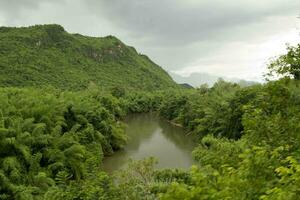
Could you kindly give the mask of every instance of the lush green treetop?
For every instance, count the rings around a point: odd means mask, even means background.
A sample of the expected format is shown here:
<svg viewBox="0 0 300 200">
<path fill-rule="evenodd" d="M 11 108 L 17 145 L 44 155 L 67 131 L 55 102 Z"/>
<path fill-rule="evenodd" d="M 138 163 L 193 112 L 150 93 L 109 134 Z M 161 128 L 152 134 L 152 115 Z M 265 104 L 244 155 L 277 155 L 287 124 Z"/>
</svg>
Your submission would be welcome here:
<svg viewBox="0 0 300 200">
<path fill-rule="evenodd" d="M 288 76 L 293 78 L 297 80 L 300 80 L 300 44 L 296 45 L 298 46 L 288 46 L 287 49 L 287 53 L 278 57 L 278 58 L 274 60 L 270 63 L 268 67 L 269 69 L 269 76 L 275 75 L 284 76 Z"/>
</svg>

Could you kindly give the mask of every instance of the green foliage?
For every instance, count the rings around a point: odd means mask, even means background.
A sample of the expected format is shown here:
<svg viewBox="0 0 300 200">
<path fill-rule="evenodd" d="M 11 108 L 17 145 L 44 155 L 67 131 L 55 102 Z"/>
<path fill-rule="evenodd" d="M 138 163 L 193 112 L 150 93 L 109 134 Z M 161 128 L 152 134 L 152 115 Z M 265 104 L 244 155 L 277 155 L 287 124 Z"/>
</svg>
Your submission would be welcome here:
<svg viewBox="0 0 300 200">
<path fill-rule="evenodd" d="M 167 119 L 175 122 L 181 124 L 199 135 L 203 136 L 208 134 L 212 134 L 216 136 L 223 136 L 236 139 L 241 136 L 243 129 L 241 122 L 243 111 L 242 107 L 255 95 L 252 95 L 254 89 L 246 88 L 241 88 L 236 84 L 229 83 L 222 80 L 219 80 L 211 89 L 204 86 L 196 90 L 187 90 L 179 91 L 169 94 L 168 93 L 164 94 L 162 104 L 159 109 L 162 116 Z"/>
<path fill-rule="evenodd" d="M 124 105 L 126 108 L 127 113 L 143 113 L 155 111 L 158 111 L 161 106 L 162 102 L 164 98 L 165 92 L 161 91 L 155 93 L 143 92 L 132 92 L 126 95 L 123 100 Z"/>
<path fill-rule="evenodd" d="M 288 46 L 287 49 L 287 53 L 277 58 L 270 63 L 268 67 L 270 72 L 266 75 L 271 76 L 276 75 L 292 77 L 297 80 L 300 80 L 300 44 L 296 45 L 298 46 Z"/>
<path fill-rule="evenodd" d="M 171 170 L 172 169 L 156 170 L 154 168 L 157 161 L 154 157 L 150 157 L 143 160 L 138 161 L 130 160 L 127 168 L 115 173 L 114 175 L 116 183 L 116 188 L 119 193 L 120 199 L 136 200 L 140 200 L 145 199 L 149 200 L 153 199 L 157 199 L 159 193 L 166 192 L 169 185 L 173 182 L 187 183 L 191 181 L 189 173 L 177 169 Z"/>
<path fill-rule="evenodd" d="M 297 199 L 299 195 L 298 185 L 299 171 L 299 144 L 300 140 L 299 135 L 299 122 L 300 112 L 299 108 L 300 102 L 299 96 L 300 92 L 298 81 L 283 79 L 278 81 L 270 82 L 263 86 L 254 86 L 245 90 L 243 89 L 235 94 L 233 98 L 230 102 L 235 102 L 235 105 L 241 105 L 238 109 L 241 122 L 243 129 L 240 140 L 230 140 L 226 138 L 221 138 L 210 135 L 203 138 L 200 145 L 196 148 L 193 154 L 200 164 L 200 168 L 195 168 L 190 171 L 191 181 L 182 183 L 175 181 L 167 187 L 166 191 L 160 193 L 161 199 Z M 231 135 L 222 135 L 227 137 Z"/>
<path fill-rule="evenodd" d="M 241 137 L 243 129 L 242 122 L 242 116 L 244 112 L 243 106 L 253 99 L 260 87 L 259 85 L 251 87 L 241 88 L 236 84 L 229 83 L 222 80 L 219 80 L 211 89 L 204 86 L 196 90 L 172 90 L 164 91 L 164 90 L 153 93 L 145 92 L 132 92 L 126 95 L 122 98 L 126 107 L 127 113 L 135 113 L 156 111 L 164 118 L 175 123 L 180 124 L 201 136 L 212 134 L 216 136 L 224 136 L 230 138 L 237 139 Z"/>
<path fill-rule="evenodd" d="M 270 73 L 285 78 L 260 85 L 245 87 L 219 80 L 211 89 L 204 85 L 196 89 L 178 88 L 167 74 L 145 56 L 139 55 L 133 48 L 128 47 L 112 36 L 104 38 L 92 38 L 65 32 L 63 28 L 57 25 L 45 25 L 25 28 L 0 27 L 0 86 L 40 87 L 44 89 L 16 88 L 0 88 L 0 199 L 15 199 L 19 200 L 36 199 L 86 199 L 90 200 L 103 199 L 161 199 L 165 200 L 182 199 L 263 199 L 293 200 L 299 198 L 300 172 L 300 105 L 299 70 L 300 46 L 288 47 L 288 52 L 270 64 Z M 157 112 L 161 117 L 184 127 L 199 137 L 200 142 L 193 152 L 194 159 L 199 163 L 188 171 L 176 169 L 155 170 L 156 159 L 152 158 L 129 162 L 129 169 L 122 170 L 114 176 L 110 176 L 101 170 L 102 158 L 125 146 L 127 139 L 121 119 L 129 113 Z M 81 92 L 71 92 L 66 90 L 82 90 L 87 89 Z"/>
<path fill-rule="evenodd" d="M 200 165 L 211 165 L 218 169 L 219 168 L 220 168 L 224 165 L 229 165 L 227 164 L 234 166 L 234 164 L 236 164 L 239 159 L 239 155 L 242 151 L 243 146 L 242 141 L 237 141 L 229 140 L 226 138 L 217 138 L 211 135 L 207 135 L 209 136 L 206 136 L 202 139 L 200 144 L 197 146 L 193 152 L 194 158 L 202 164 Z M 217 158 L 219 159 L 214 159 Z"/>
<path fill-rule="evenodd" d="M 128 169 L 123 170 L 116 174 L 116 181 L 118 190 L 123 199 L 130 200 L 141 200 L 146 199 L 144 200 L 156 199 L 154 194 L 151 191 L 151 189 L 155 183 L 154 170 L 154 165 L 158 162 L 152 157 L 144 160 L 136 161 L 130 160 L 128 165 Z"/>
<path fill-rule="evenodd" d="M 0 139 L 0 191 L 2 199 L 27 199 L 40 198 L 52 191 L 60 195 L 62 199 L 67 199 L 69 190 L 76 191 L 76 187 L 85 189 L 80 189 L 81 193 L 76 195 L 90 195 L 89 190 L 94 194 L 92 186 L 103 179 L 95 180 L 91 177 L 93 173 L 98 173 L 99 168 L 103 155 L 110 154 L 124 145 L 126 140 L 122 123 L 117 121 L 116 116 L 121 108 L 119 108 L 118 101 L 111 96 L 102 95 L 91 92 L 79 93 L 25 89 L 5 88 L 7 89 L 0 89 Z M 98 192 L 98 197 L 102 192 L 104 186 Z M 111 111 L 106 108 L 114 107 L 116 109 Z M 88 197 L 86 199 L 97 199 Z M 100 173 L 99 177 L 104 177 Z"/>
<path fill-rule="evenodd" d="M 1 89 L 0 120 L 0 179 L 2 199 L 155 199 L 295 199 L 298 195 L 299 142 L 300 98 L 299 84 L 296 80 L 284 79 L 266 84 L 242 88 L 235 84 L 227 83 L 221 80 L 211 88 L 202 88 L 194 90 L 159 91 L 155 93 L 143 92 L 119 92 L 116 88 L 117 94 L 101 93 L 95 88 L 84 92 L 62 92 L 51 89 L 46 90 L 9 88 Z M 125 144 L 126 137 L 122 123 L 117 121 L 127 114 L 140 112 L 157 112 L 164 118 L 184 126 L 203 139 L 192 154 L 199 163 L 199 167 L 194 166 L 190 171 L 184 171 L 167 169 L 159 171 L 154 169 L 155 159 L 131 162 L 128 169 L 122 171 L 113 179 L 99 169 L 103 156 L 111 154 Z"/>
<path fill-rule="evenodd" d="M 0 86 L 6 86 L 23 87 L 28 86 L 35 87 L 39 87 L 47 85 L 66 90 L 83 90 L 88 88 L 97 86 L 105 89 L 112 87 L 122 87 L 133 90 L 155 90 L 179 87 L 163 69 L 151 61 L 148 57 L 138 54 L 134 48 L 127 46 L 115 37 L 111 36 L 101 38 L 89 37 L 76 34 L 70 34 L 65 31 L 63 27 L 54 24 L 52 25 L 41 25 L 19 28 L 0 27 Z"/>
<path fill-rule="evenodd" d="M 49 190 L 44 194 L 43 199 L 48 200 L 71 200 L 75 199 L 96 200 L 119 199 L 119 194 L 113 184 L 112 180 L 106 173 L 102 172 L 96 172 L 96 170 L 93 174 L 91 173 L 82 181 L 76 181 L 78 182 L 73 181 L 66 185 L 65 182 L 54 187 L 49 188 Z"/>
<path fill-rule="evenodd" d="M 174 92 L 164 92 L 153 94 L 159 101 L 154 108 L 148 106 L 153 104 L 151 94 L 143 95 L 136 95 L 126 99 L 135 111 L 144 111 L 155 110 L 159 111 L 160 115 L 169 120 L 182 125 L 198 135 L 203 137 L 198 147 L 194 150 L 193 155 L 200 165 L 199 167 L 194 167 L 188 172 L 183 173 L 181 178 L 176 179 L 174 174 L 165 171 L 161 177 L 159 172 L 153 173 L 151 177 L 158 180 L 156 184 L 151 184 L 151 194 L 155 194 L 158 199 L 284 199 L 297 199 L 299 195 L 298 187 L 300 154 L 299 147 L 300 141 L 299 134 L 300 109 L 300 96 L 299 81 L 285 78 L 280 80 L 270 82 L 264 85 L 258 85 L 242 88 L 237 85 L 220 81 L 211 88 L 203 87 L 196 90 L 178 90 Z M 140 184 L 135 184 L 129 188 L 134 188 Z"/>
<path fill-rule="evenodd" d="M 261 199 L 266 200 L 272 199 L 281 200 L 285 199 L 286 200 L 295 200 L 299 198 L 299 194 L 300 194 L 299 188 L 300 166 L 298 161 L 293 158 L 294 157 L 288 156 L 283 162 L 284 165 L 279 167 L 275 170 L 278 176 L 280 177 L 278 185 L 274 186 L 266 192 L 266 195 L 261 196 Z"/>
</svg>

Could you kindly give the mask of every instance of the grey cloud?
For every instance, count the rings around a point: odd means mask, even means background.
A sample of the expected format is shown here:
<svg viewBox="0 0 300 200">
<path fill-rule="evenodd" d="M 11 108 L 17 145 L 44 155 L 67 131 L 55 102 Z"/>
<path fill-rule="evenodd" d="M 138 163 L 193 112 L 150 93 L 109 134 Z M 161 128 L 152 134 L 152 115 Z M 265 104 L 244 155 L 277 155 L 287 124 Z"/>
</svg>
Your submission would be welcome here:
<svg viewBox="0 0 300 200">
<path fill-rule="evenodd" d="M 96 9 L 95 12 L 100 10 L 99 14 L 103 17 L 102 11 L 105 13 L 104 17 L 106 17 L 112 22 L 125 29 L 132 31 L 134 37 L 141 37 L 153 44 L 156 41 L 165 45 L 178 45 L 194 43 L 196 41 L 211 40 L 216 39 L 220 32 L 240 26 L 257 22 L 262 20 L 266 17 L 280 15 L 288 13 L 295 13 L 300 6 L 300 1 L 296 0 L 289 0 L 282 4 L 282 0 L 265 0 L 260 2 L 247 0 L 243 1 L 230 0 L 224 1 L 219 0 L 215 1 L 201 1 L 190 3 L 192 1 L 172 0 L 133 0 L 129 1 L 123 0 L 112 0 L 108 1 L 89 1 L 89 4 L 85 4 L 91 9 Z"/>
<path fill-rule="evenodd" d="M 19 11 L 20 9 L 27 8 L 36 8 L 40 3 L 40 1 L 28 0 L 2 0 L 0 1 L 1 11 L 4 12 L 10 12 L 14 13 L 15 11 Z"/>
<path fill-rule="evenodd" d="M 21 14 L 23 12 L 27 10 L 34 10 L 38 11 L 40 5 L 48 1 L 46 0 L 0 0 L 0 12 L 3 16 L 5 21 L 10 24 L 11 23 L 17 20 L 22 17 Z M 60 4 L 65 2 L 65 0 L 51 0 L 52 5 L 53 4 L 60 3 Z M 0 25 L 1 27 L 1 23 Z"/>
</svg>

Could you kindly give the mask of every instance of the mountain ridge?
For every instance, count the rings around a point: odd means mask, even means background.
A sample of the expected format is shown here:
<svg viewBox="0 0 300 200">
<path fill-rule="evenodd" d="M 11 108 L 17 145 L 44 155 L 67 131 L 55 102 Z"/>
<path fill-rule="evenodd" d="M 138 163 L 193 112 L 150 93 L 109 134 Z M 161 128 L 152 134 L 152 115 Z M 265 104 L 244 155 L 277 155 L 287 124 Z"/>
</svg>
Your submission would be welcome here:
<svg viewBox="0 0 300 200">
<path fill-rule="evenodd" d="M 114 36 L 98 37 L 92 37 L 68 33 L 62 26 L 55 24 L 49 24 L 45 25 L 37 25 L 26 27 L 0 27 L 0 73 L 0 86 L 6 86 L 23 87 L 27 86 L 36 87 L 47 85 L 66 90 L 82 90 L 94 85 L 104 88 L 115 87 L 123 87 L 136 90 L 155 90 L 178 87 L 166 71 L 152 61 L 146 56 L 138 53 L 133 47 L 128 46 Z"/>
</svg>

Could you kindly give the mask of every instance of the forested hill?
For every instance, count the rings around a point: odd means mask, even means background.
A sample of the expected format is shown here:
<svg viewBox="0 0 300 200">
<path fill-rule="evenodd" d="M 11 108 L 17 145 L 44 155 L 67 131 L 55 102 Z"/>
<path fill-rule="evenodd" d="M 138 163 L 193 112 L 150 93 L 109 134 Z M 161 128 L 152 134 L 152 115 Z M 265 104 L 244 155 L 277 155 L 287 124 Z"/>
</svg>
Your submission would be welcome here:
<svg viewBox="0 0 300 200">
<path fill-rule="evenodd" d="M 83 36 L 78 34 L 71 34 L 67 32 L 59 25 L 52 24 L 50 25 L 39 25 L 28 27 L 17 28 L 5 27 L 0 27 L 0 86 L 7 86 L 26 87 L 24 86 L 38 87 L 47 85 L 66 90 L 82 90 L 93 86 L 97 86 L 102 88 L 117 87 L 121 86 L 128 89 L 143 90 L 152 90 L 174 88 L 178 86 L 168 74 L 160 67 L 154 63 L 146 56 L 140 54 L 132 47 L 127 46 L 115 37 L 111 36 L 100 38 Z"/>
</svg>

